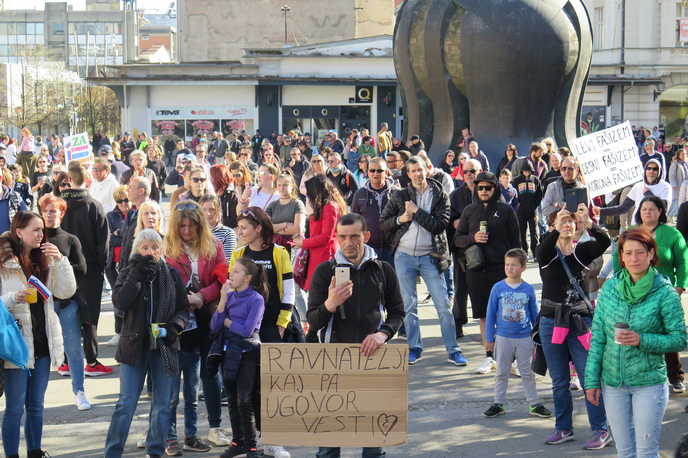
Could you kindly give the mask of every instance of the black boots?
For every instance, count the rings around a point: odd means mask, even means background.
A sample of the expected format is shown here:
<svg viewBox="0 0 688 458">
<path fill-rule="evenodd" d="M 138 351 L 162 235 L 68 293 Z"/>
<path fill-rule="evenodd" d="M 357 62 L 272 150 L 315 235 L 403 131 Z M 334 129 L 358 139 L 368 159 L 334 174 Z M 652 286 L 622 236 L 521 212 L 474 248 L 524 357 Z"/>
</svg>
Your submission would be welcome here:
<svg viewBox="0 0 688 458">
<path fill-rule="evenodd" d="M 37 450 L 29 450 L 28 453 L 28 458 L 51 458 L 51 457 L 47 452 L 40 449 L 35 449 Z"/>
</svg>

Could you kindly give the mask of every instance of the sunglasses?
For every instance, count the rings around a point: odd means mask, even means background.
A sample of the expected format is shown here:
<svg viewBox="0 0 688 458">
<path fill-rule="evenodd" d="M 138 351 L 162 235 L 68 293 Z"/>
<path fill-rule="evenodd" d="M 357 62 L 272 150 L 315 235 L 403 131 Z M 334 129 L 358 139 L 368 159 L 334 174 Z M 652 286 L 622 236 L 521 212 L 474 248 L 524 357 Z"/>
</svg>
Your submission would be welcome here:
<svg viewBox="0 0 688 458">
<path fill-rule="evenodd" d="M 60 183 L 59 186 L 61 188 L 66 188 L 70 187 L 70 184 L 68 183 Z"/>
<path fill-rule="evenodd" d="M 564 172 L 570 171 L 574 171 L 575 169 L 572 167 L 563 166 L 559 169 Z"/>
<path fill-rule="evenodd" d="M 643 144 L 646 146 L 652 145 L 652 142 L 647 142 Z"/>
<path fill-rule="evenodd" d="M 315 160 L 311 162 L 313 164 L 318 163 L 322 164 L 324 162 L 320 160 Z"/>
<path fill-rule="evenodd" d="M 482 191 L 487 190 L 485 191 L 490 191 L 494 189 L 494 186 L 480 186 L 480 185 L 477 187 L 478 191 Z"/>
<path fill-rule="evenodd" d="M 117 199 L 115 200 L 117 204 L 127 203 L 130 201 L 127 199 Z"/>
<path fill-rule="evenodd" d="M 240 174 L 233 174 L 231 175 L 235 178 L 240 178 L 244 175 Z"/>
<path fill-rule="evenodd" d="M 243 157 L 247 157 L 250 155 L 248 154 L 242 153 L 241 156 Z"/>
<path fill-rule="evenodd" d="M 95 172 L 101 172 L 105 170 L 106 169 L 100 168 L 93 168 L 92 170 Z"/>
<path fill-rule="evenodd" d="M 477 173 L 477 170 L 475 169 L 464 169 L 464 174 L 468 173 L 475 174 Z"/>
<path fill-rule="evenodd" d="M 246 217 L 250 216 L 257 221 L 258 221 L 257 217 L 256 216 L 252 211 L 248 209 L 243 209 L 245 210 L 240 210 L 239 213 L 240 216 Z"/>
<path fill-rule="evenodd" d="M 190 211 L 194 211 L 198 208 L 199 208 L 197 204 L 193 203 L 180 203 L 182 204 L 178 204 L 175 208 L 179 211 L 183 211 L 187 209 Z"/>
<path fill-rule="evenodd" d="M 192 180 L 195 183 L 202 183 L 206 182 L 206 178 L 193 177 Z"/>
<path fill-rule="evenodd" d="M 382 174 L 384 171 L 381 169 L 369 169 L 368 172 L 372 174 Z"/>
<path fill-rule="evenodd" d="M 133 159 L 133 163 L 134 162 L 140 163 L 143 162 L 143 159 L 139 158 L 135 158 L 137 159 Z"/>
<path fill-rule="evenodd" d="M 653 171 L 658 172 L 659 170 L 659 168 L 655 167 L 647 167 L 646 170 L 649 171 Z"/>
<path fill-rule="evenodd" d="M 52 174 L 54 175 L 58 175 L 62 172 L 57 171 L 53 171 Z"/>
</svg>

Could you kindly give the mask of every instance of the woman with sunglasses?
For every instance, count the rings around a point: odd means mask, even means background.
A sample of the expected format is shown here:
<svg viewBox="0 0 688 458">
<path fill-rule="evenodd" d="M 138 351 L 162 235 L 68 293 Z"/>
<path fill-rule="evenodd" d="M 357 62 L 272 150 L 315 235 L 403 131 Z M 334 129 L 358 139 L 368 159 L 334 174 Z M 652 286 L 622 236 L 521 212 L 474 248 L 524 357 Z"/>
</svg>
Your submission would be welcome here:
<svg viewBox="0 0 688 458">
<path fill-rule="evenodd" d="M 219 376 L 209 378 L 206 368 L 206 361 L 212 343 L 209 339 L 210 322 L 218 303 L 221 286 L 228 278 L 227 259 L 220 243 L 212 234 L 205 215 L 199 204 L 191 200 L 184 200 L 179 202 L 172 208 L 171 215 L 163 245 L 163 253 L 168 263 L 179 271 L 188 293 L 188 300 L 192 314 L 191 320 L 196 319 L 198 329 L 197 336 L 200 353 L 200 376 L 204 392 L 210 430 L 209 440 L 217 445 L 230 445 L 221 428 L 221 388 Z M 195 332 L 189 330 L 184 333 Z"/>
<path fill-rule="evenodd" d="M 368 169 L 370 161 L 370 156 L 366 155 L 361 155 L 358 160 L 358 170 L 355 171 L 354 174 L 358 182 L 360 187 L 363 187 L 368 180 Z"/>
<path fill-rule="evenodd" d="M 279 157 L 275 153 L 271 145 L 261 148 L 261 160 L 260 165 L 267 164 L 271 164 L 281 169 L 281 161 Z"/>
<path fill-rule="evenodd" d="M 459 153 L 458 166 L 454 170 L 450 176 L 457 182 L 464 181 L 464 172 L 463 168 L 465 163 L 470 157 L 470 153 Z"/>
<path fill-rule="evenodd" d="M 237 160 L 243 165 L 250 171 L 250 175 L 254 179 L 258 172 L 259 167 L 252 159 L 252 150 L 250 146 L 244 146 L 240 151 Z"/>
<path fill-rule="evenodd" d="M 209 192 L 207 173 L 205 169 L 200 167 L 194 167 L 189 170 L 189 190 L 179 196 L 177 202 L 180 202 L 186 200 L 191 200 L 198 203 L 199 199 L 205 194 Z"/>
<path fill-rule="evenodd" d="M 437 167 L 445 172 L 450 175 L 454 172 L 454 170 L 457 166 L 458 162 L 456 159 L 456 155 L 454 151 L 450 150 L 447 150 L 441 162 Z"/>
<path fill-rule="evenodd" d="M 149 145 L 146 150 L 147 158 L 146 168 L 152 170 L 161 186 L 162 197 L 167 197 L 165 190 L 165 181 L 167 178 L 167 169 L 164 163 L 161 159 L 163 154 L 161 149 L 155 145 Z"/>
<path fill-rule="evenodd" d="M 500 160 L 497 166 L 497 170 L 496 175 L 500 176 L 500 171 L 506 168 L 510 171 L 514 163 L 518 158 L 518 153 L 516 147 L 512 144 L 508 144 L 505 151 L 504 156 Z"/>
<path fill-rule="evenodd" d="M 260 207 L 250 207 L 239 212 L 237 233 L 242 246 L 234 251 L 230 260 L 229 269 L 231 271 L 235 262 L 242 257 L 247 257 L 264 266 L 268 274 L 269 294 L 259 332 L 261 343 L 281 343 L 286 329 L 291 320 L 295 297 L 293 274 L 289 251 L 285 248 L 274 243 L 274 228 L 270 219 Z M 261 410 L 260 393 L 260 365 L 257 370 L 252 401 L 257 431 L 261 430 L 260 414 Z M 264 454 L 276 457 L 285 458 L 289 456 L 282 446 L 266 445 Z"/>
<path fill-rule="evenodd" d="M 223 225 L 229 228 L 236 228 L 237 216 L 237 209 L 239 198 L 239 193 L 234 181 L 230 168 L 224 165 L 216 164 L 210 168 L 210 180 L 220 203 L 220 210 L 219 217 Z"/>
<path fill-rule="evenodd" d="M 279 199 L 279 194 L 276 189 L 276 184 L 277 178 L 280 174 L 280 169 L 273 164 L 268 163 L 260 165 L 258 176 L 258 186 L 250 188 L 246 186 L 239 200 L 239 206 L 242 210 L 252 206 L 256 206 L 264 210 L 272 202 Z"/>
<path fill-rule="evenodd" d="M 237 245 L 237 237 L 234 230 L 224 225 L 221 220 L 222 211 L 218 197 L 212 194 L 206 194 L 200 198 L 199 203 L 204 212 L 210 228 L 212 235 L 222 243 L 223 250 L 227 258 L 229 258 Z"/>
<path fill-rule="evenodd" d="M 128 198 L 127 186 L 120 186 L 112 193 L 116 203 L 116 208 L 106 214 L 106 216 L 110 233 L 108 255 L 104 272 L 109 284 L 114 285 L 117 279 L 117 272 L 116 267 L 119 261 L 122 244 L 122 238 L 121 229 L 123 224 L 132 205 Z M 115 333 L 111 340 L 107 342 L 107 346 L 117 346 L 119 343 L 122 325 L 122 316 L 118 313 L 114 313 L 115 327 Z"/>
<path fill-rule="evenodd" d="M 61 193 L 66 189 L 70 188 L 70 184 L 68 179 L 68 175 L 63 171 L 58 173 L 56 177 L 53 173 L 54 178 L 53 187 L 53 193 L 56 197 L 60 197 Z"/>
<path fill-rule="evenodd" d="M 43 195 L 51 192 L 52 189 L 50 185 L 51 174 L 49 169 L 50 163 L 47 157 L 40 156 L 37 161 L 38 170 L 32 174 L 30 184 L 32 193 L 36 196 L 38 201 Z"/>
</svg>

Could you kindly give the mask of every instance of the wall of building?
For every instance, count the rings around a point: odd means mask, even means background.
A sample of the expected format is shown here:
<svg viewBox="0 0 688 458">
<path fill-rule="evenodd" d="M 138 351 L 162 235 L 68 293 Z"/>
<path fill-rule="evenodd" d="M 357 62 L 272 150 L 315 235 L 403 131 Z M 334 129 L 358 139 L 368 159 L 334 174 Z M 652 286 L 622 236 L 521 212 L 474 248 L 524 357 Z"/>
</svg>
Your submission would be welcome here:
<svg viewBox="0 0 688 458">
<path fill-rule="evenodd" d="M 222 0 L 180 0 L 178 4 L 177 27 L 179 35 L 179 62 L 206 62 L 239 60 L 243 57 L 242 48 L 279 48 L 284 46 L 284 16 L 280 9 L 285 3 L 280 0 L 237 0 L 230 2 Z M 315 2 L 307 0 L 293 0 L 288 3 L 291 9 L 289 16 L 287 44 L 292 45 L 314 44 L 332 41 L 393 33 L 393 0 L 326 0 Z"/>
</svg>

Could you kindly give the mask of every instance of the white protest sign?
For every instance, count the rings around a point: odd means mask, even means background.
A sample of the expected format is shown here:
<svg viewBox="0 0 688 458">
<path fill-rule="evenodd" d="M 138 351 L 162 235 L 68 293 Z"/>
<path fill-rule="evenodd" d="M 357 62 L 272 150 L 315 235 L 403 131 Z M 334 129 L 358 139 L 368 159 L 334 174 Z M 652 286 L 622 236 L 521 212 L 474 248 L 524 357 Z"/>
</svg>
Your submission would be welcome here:
<svg viewBox="0 0 688 458">
<path fill-rule="evenodd" d="M 65 161 L 68 168 L 70 161 L 76 161 L 85 163 L 90 166 L 90 159 L 88 135 L 86 131 L 83 133 L 77 134 L 64 138 Z"/>
<path fill-rule="evenodd" d="M 643 178 L 643 169 L 638 152 L 630 122 L 626 123 L 592 133 L 583 137 L 572 140 L 570 144 L 571 151 L 576 155 L 580 163 L 580 169 L 583 174 L 587 185 L 590 198 L 606 194 L 636 183 Z"/>
</svg>

